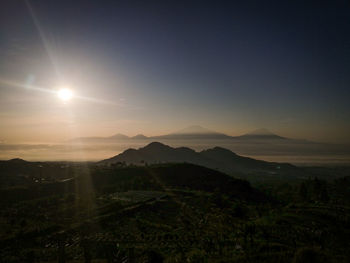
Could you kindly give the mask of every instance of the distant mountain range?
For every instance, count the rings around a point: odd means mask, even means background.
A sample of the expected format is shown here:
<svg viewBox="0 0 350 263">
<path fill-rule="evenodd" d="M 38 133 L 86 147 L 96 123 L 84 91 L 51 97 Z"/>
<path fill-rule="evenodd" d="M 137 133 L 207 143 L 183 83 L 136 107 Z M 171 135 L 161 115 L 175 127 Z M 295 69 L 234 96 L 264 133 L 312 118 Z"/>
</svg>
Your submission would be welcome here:
<svg viewBox="0 0 350 263">
<path fill-rule="evenodd" d="M 251 139 L 255 140 L 260 139 L 271 139 L 276 140 L 274 139 L 287 140 L 293 140 L 288 138 L 277 135 L 264 128 L 261 129 L 258 129 L 240 136 L 234 137 L 237 139 Z"/>
<path fill-rule="evenodd" d="M 142 134 L 131 137 L 119 133 L 109 137 L 84 137 L 76 138 L 69 141 L 72 142 L 97 143 L 105 143 L 125 141 L 129 141 L 131 140 L 138 141 L 145 140 L 143 141 L 168 140 L 189 140 L 187 139 L 196 140 L 233 140 L 237 141 L 256 140 L 293 140 L 275 134 L 271 132 L 266 129 L 259 129 L 249 133 L 238 136 L 231 136 L 221 133 L 209 130 L 200 126 L 190 126 L 188 127 L 173 133 L 157 136 L 152 136 L 148 137 Z"/>
<path fill-rule="evenodd" d="M 303 175 L 301 169 L 295 166 L 288 164 L 268 162 L 245 157 L 238 155 L 231 151 L 220 147 L 216 147 L 198 152 L 186 147 L 173 148 L 158 142 L 152 142 L 146 146 L 138 149 L 129 149 L 111 158 L 99 162 L 100 165 L 109 165 L 121 163 L 141 165 L 160 163 L 190 163 L 203 166 L 221 171 L 235 176 L 246 177 L 250 175 L 261 175 L 276 176 L 280 175 L 287 176 L 291 175 L 296 178 Z"/>
</svg>

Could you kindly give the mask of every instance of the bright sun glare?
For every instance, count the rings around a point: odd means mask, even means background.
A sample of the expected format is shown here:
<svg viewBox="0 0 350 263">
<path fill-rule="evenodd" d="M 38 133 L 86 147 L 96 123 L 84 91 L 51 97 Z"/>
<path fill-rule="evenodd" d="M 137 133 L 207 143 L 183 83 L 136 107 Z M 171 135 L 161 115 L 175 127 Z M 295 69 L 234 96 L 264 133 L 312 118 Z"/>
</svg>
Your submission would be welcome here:
<svg viewBox="0 0 350 263">
<path fill-rule="evenodd" d="M 68 101 L 73 97 L 73 93 L 72 90 L 71 90 L 67 88 L 63 88 L 59 90 L 58 93 L 59 98 L 64 101 Z"/>
</svg>

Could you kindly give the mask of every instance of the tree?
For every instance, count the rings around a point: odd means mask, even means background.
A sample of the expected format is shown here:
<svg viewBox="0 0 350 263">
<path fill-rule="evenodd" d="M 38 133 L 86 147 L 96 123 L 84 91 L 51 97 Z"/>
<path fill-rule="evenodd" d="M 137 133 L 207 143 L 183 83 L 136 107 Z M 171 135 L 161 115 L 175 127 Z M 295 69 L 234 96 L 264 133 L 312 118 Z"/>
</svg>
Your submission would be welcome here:
<svg viewBox="0 0 350 263">
<path fill-rule="evenodd" d="M 306 186 L 305 182 L 302 182 L 299 189 L 299 196 L 300 198 L 303 202 L 308 201 L 308 190 Z"/>
<path fill-rule="evenodd" d="M 320 194 L 319 198 L 321 202 L 327 203 L 330 200 L 326 186 L 324 186 L 321 191 Z"/>
</svg>

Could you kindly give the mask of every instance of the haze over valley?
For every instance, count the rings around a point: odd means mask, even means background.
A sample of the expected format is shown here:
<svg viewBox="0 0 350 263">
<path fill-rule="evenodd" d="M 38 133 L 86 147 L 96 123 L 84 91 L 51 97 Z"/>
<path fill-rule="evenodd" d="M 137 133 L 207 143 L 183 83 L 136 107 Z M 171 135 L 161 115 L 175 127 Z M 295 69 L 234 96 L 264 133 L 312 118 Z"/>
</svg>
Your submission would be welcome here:
<svg viewBox="0 0 350 263">
<path fill-rule="evenodd" d="M 151 142 L 160 142 L 175 147 L 179 147 L 186 146 L 199 151 L 218 146 L 223 147 L 242 155 L 262 160 L 280 162 L 286 162 L 305 165 L 333 165 L 337 164 L 346 165 L 350 162 L 350 147 L 346 144 L 322 143 L 306 140 L 287 138 L 273 133 L 266 129 L 258 129 L 248 133 L 237 136 L 231 136 L 221 133 L 209 130 L 200 126 L 190 126 L 175 132 L 163 135 L 153 136 L 147 136 L 140 134 L 133 136 L 129 136 L 119 133 L 106 137 L 83 137 L 75 138 L 54 144 L 8 144 L 4 143 L 0 144 L 1 151 L 0 156 L 1 159 L 21 158 L 26 160 L 97 161 L 110 157 L 123 151 L 129 148 L 140 148 Z"/>
</svg>

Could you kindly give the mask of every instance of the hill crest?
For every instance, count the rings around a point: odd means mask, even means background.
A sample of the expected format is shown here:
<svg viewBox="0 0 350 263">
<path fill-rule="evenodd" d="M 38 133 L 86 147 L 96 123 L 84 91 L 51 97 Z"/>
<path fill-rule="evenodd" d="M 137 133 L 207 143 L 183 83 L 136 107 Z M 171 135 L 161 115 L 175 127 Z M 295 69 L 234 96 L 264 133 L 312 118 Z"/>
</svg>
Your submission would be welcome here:
<svg viewBox="0 0 350 263">
<path fill-rule="evenodd" d="M 276 163 L 253 159 L 248 157 L 241 156 L 225 148 L 217 147 L 197 152 L 192 149 L 185 147 L 174 148 L 159 142 L 153 142 L 139 149 L 129 149 L 113 157 L 98 162 L 99 165 L 111 165 L 117 163 L 123 162 L 127 164 L 140 165 L 166 163 L 191 163 L 220 171 L 232 175 L 238 175 L 242 177 L 258 173 L 262 175 L 270 175 L 283 174 L 290 175 L 292 170 L 295 174 L 299 172 L 298 168 L 289 164 Z"/>
</svg>

